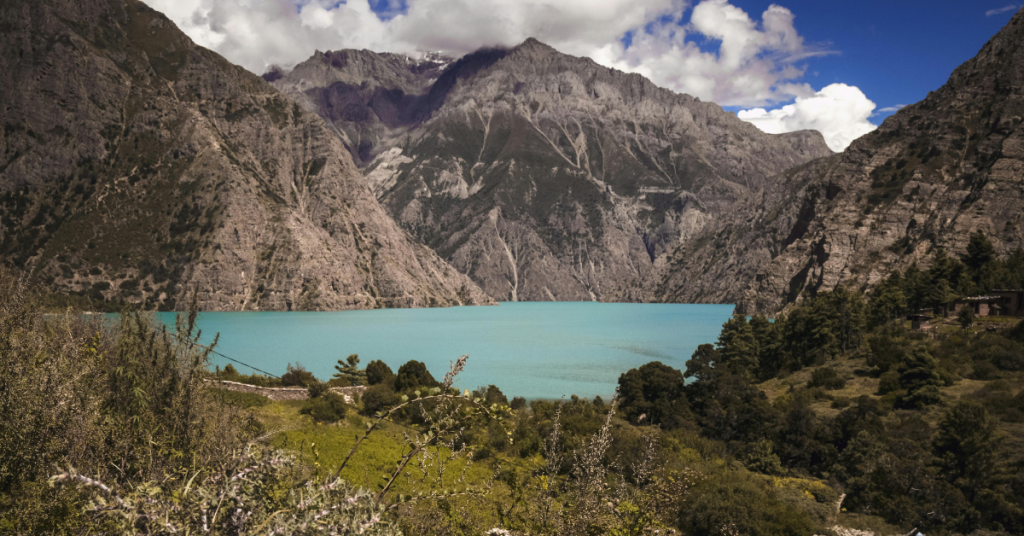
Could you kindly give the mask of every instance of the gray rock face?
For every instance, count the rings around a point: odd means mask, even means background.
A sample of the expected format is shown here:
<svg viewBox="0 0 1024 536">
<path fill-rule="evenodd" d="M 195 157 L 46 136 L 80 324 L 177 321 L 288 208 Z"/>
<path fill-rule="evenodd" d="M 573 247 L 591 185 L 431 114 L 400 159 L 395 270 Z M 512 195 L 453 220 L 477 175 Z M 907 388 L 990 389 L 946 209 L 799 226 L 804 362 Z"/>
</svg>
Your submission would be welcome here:
<svg viewBox="0 0 1024 536">
<path fill-rule="evenodd" d="M 647 300 L 669 253 L 727 212 L 736 200 L 783 170 L 831 154 L 818 132 L 768 135 L 712 104 L 656 87 L 645 78 L 605 68 L 588 59 L 567 56 L 532 39 L 511 50 L 481 50 L 438 70 L 443 62 L 416 63 L 400 57 L 356 50 L 319 54 L 273 82 L 275 86 L 327 119 L 363 168 L 372 191 L 400 224 L 500 300 Z"/>
<path fill-rule="evenodd" d="M 904 269 L 916 261 L 926 266 L 937 248 L 962 255 L 972 232 L 984 231 L 1002 255 L 1024 246 L 1024 36 L 1024 16 L 1020 12 L 975 57 L 956 69 L 946 84 L 923 100 L 886 119 L 878 130 L 858 139 L 843 153 L 786 172 L 736 206 L 732 215 L 716 222 L 699 237 L 676 252 L 658 292 L 661 300 L 687 302 L 737 302 L 746 313 L 776 311 L 801 298 L 805 291 L 829 290 L 840 284 L 866 290 L 896 269 Z"/>
<path fill-rule="evenodd" d="M 261 79 L 194 44 L 163 16 L 136 0 L 11 0 L 0 5 L 0 125 L 0 252 L 4 261 L 27 271 L 56 290 L 168 308 L 180 305 L 188 289 L 197 289 L 201 307 L 208 310 L 342 309 L 492 303 L 473 282 L 410 237 L 382 209 L 340 140 L 320 118 L 302 109 Z"/>
</svg>

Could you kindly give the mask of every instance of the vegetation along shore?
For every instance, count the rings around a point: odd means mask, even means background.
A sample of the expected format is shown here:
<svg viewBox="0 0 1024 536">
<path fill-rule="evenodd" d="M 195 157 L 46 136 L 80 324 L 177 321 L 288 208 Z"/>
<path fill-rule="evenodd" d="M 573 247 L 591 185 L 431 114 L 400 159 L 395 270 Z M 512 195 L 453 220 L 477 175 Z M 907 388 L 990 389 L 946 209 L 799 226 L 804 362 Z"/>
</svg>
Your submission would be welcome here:
<svg viewBox="0 0 1024 536">
<path fill-rule="evenodd" d="M 1011 318 L 937 314 L 929 331 L 913 330 L 904 315 L 912 308 L 942 309 L 957 291 L 971 293 L 1020 281 L 1023 256 L 995 259 L 979 234 L 972 256 L 895 274 L 868 296 L 841 288 L 809 297 L 777 318 L 735 316 L 723 326 L 717 344 L 701 345 L 682 371 L 655 361 L 622 374 L 614 399 L 512 400 L 493 385 L 461 392 L 452 385 L 471 358 L 459 357 L 440 380 L 414 359 L 395 370 L 376 360 L 361 366 L 358 355 L 339 359 L 333 378 L 318 378 L 294 365 L 280 378 L 207 365 L 212 348 L 199 345 L 194 306 L 170 332 L 145 313 L 126 311 L 115 324 L 74 311 L 49 315 L 37 293 L 6 272 L 0 284 L 0 411 L 0 529 L 14 533 L 211 533 L 466 534 L 854 534 L 857 529 L 890 536 L 916 529 L 928 534 L 1015 534 L 1024 528 L 1024 324 Z M 303 387 L 301 400 L 273 400 L 261 394 L 224 389 L 220 381 L 270 388 Z"/>
</svg>

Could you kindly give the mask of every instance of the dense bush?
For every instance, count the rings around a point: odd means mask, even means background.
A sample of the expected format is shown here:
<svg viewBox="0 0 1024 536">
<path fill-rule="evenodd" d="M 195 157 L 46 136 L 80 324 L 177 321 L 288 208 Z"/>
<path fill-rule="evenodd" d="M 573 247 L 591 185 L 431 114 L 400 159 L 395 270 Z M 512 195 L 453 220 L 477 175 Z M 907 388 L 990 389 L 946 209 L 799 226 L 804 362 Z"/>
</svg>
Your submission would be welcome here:
<svg viewBox="0 0 1024 536">
<path fill-rule="evenodd" d="M 667 429 L 678 428 L 693 420 L 685 392 L 684 375 L 678 370 L 667 366 L 659 362 L 651 362 L 636 369 L 632 369 L 620 376 L 619 381 L 620 410 L 627 421 L 638 424 L 658 424 Z"/>
<path fill-rule="evenodd" d="M 1024 344 L 1015 341 L 997 334 L 986 334 L 972 344 L 972 355 L 974 360 L 985 360 L 990 362 L 996 367 L 1003 370 L 1012 371 L 1024 370 Z"/>
<path fill-rule="evenodd" d="M 481 399 L 487 405 L 497 404 L 508 405 L 508 400 L 507 398 L 498 387 L 492 384 L 485 387 L 480 387 L 472 392 L 472 397 Z"/>
<path fill-rule="evenodd" d="M 367 384 L 371 386 L 382 384 L 389 384 L 394 383 L 395 375 L 390 367 L 382 361 L 378 360 L 373 360 L 366 366 L 366 374 Z"/>
<path fill-rule="evenodd" d="M 51 488 L 45 483 L 56 467 L 71 467 L 110 484 L 129 485 L 219 463 L 247 438 L 244 422 L 235 409 L 218 403 L 201 382 L 207 371 L 209 349 L 196 345 L 195 312 L 179 316 L 174 336 L 147 314 L 126 313 L 113 326 L 73 313 L 46 316 L 18 280 L 0 271 L 0 437 L 0 532 L 20 534 L 77 532 L 89 524 L 82 492 L 71 488 Z"/>
<path fill-rule="evenodd" d="M 739 472 L 717 472 L 696 484 L 680 510 L 679 527 L 687 534 L 737 534 L 747 536 L 809 536 L 815 533 L 817 526 L 809 515 L 796 509 L 793 505 L 781 502 L 773 494 L 770 487 Z"/>
<path fill-rule="evenodd" d="M 294 366 L 290 363 L 286 365 L 286 373 L 281 376 L 282 385 L 289 386 L 293 386 L 306 387 L 311 384 L 319 381 L 313 374 L 305 369 L 301 364 L 297 363 Z"/>
<path fill-rule="evenodd" d="M 424 363 L 414 360 L 410 360 L 399 368 L 395 382 L 394 389 L 399 392 L 409 391 L 419 389 L 426 389 L 439 386 L 438 383 L 427 369 Z"/>
<path fill-rule="evenodd" d="M 76 533 L 91 526 L 107 534 L 178 534 L 207 533 L 224 535 L 263 534 L 309 535 L 316 534 L 399 536 L 401 531 L 384 519 L 386 508 L 369 493 L 338 479 L 323 481 L 286 453 L 251 448 L 207 470 L 196 473 L 187 483 L 177 478 L 161 478 L 134 486 L 104 483 L 73 469 L 58 474 L 50 481 L 58 488 L 80 493 L 89 497 L 90 503 L 82 508 L 88 515 L 89 525 L 75 527 Z"/>
<path fill-rule="evenodd" d="M 812 374 L 811 380 L 808 383 L 808 387 L 812 388 L 817 387 L 827 390 L 839 390 L 845 387 L 846 381 L 838 375 L 838 374 L 832 367 L 822 367 L 815 370 Z"/>
<path fill-rule="evenodd" d="M 373 415 L 380 411 L 385 410 L 396 405 L 401 401 L 399 395 L 387 385 L 383 384 L 377 384 L 369 387 L 363 391 L 361 399 L 363 404 L 363 413 L 367 415 Z"/>
<path fill-rule="evenodd" d="M 227 364 L 224 369 L 216 368 L 214 373 L 215 377 L 221 380 L 230 381 L 264 387 L 279 387 L 284 385 L 281 379 L 260 374 L 245 375 L 238 372 L 232 364 Z"/>
<path fill-rule="evenodd" d="M 892 370 L 882 374 L 879 379 L 879 385 L 877 393 L 879 395 L 884 395 L 898 391 L 901 389 L 900 382 L 900 374 L 894 370 Z"/>
<path fill-rule="evenodd" d="M 326 392 L 317 397 L 308 399 L 301 408 L 300 413 L 310 415 L 316 422 L 333 423 L 344 419 L 348 410 L 348 406 L 344 401 L 343 397 L 333 392 Z"/>
</svg>

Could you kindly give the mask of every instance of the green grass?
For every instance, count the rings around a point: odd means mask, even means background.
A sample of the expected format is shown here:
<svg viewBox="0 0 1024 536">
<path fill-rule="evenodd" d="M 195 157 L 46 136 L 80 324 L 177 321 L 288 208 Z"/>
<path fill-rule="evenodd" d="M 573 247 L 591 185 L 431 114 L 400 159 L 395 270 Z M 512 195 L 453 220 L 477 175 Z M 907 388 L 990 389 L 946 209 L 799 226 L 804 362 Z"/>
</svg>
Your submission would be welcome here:
<svg viewBox="0 0 1024 536">
<path fill-rule="evenodd" d="M 270 431 L 277 431 L 270 440 L 270 445 L 297 453 L 302 461 L 316 467 L 322 476 L 332 473 L 342 462 L 372 419 L 350 412 L 345 420 L 330 425 L 317 423 L 310 417 L 299 413 L 303 401 L 272 402 L 255 413 Z M 404 434 L 414 434 L 414 430 L 385 421 L 363 443 L 341 474 L 342 478 L 367 489 L 378 490 L 386 481 L 383 477 L 391 474 L 399 460 L 408 450 Z M 446 464 L 443 479 L 445 488 L 481 486 L 489 481 L 494 472 L 494 458 L 470 463 L 462 456 Z M 395 492 L 410 495 L 441 490 L 436 473 L 425 476 L 414 461 L 408 465 L 404 475 L 399 477 L 393 487 Z M 452 451 L 441 446 L 439 454 L 445 459 Z M 464 471 L 465 478 L 456 483 Z"/>
</svg>

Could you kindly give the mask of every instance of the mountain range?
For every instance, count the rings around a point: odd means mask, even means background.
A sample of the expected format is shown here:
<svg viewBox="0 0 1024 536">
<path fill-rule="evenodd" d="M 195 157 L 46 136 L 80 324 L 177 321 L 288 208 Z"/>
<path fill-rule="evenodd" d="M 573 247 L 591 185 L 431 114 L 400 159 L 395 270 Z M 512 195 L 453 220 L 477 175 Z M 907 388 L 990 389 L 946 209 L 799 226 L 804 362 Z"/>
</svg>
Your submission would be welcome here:
<svg viewBox="0 0 1024 536">
<path fill-rule="evenodd" d="M 737 303 L 743 312 L 774 312 L 813 293 L 843 285 L 867 290 L 893 270 L 928 261 L 938 249 L 961 253 L 971 233 L 984 230 L 1002 254 L 1021 246 L 1024 235 L 1023 39 L 1020 13 L 973 58 L 955 71 L 946 85 L 892 116 L 841 154 L 833 154 L 817 131 L 767 134 L 714 104 L 657 87 L 647 79 L 564 54 L 532 38 L 510 49 L 484 49 L 455 60 L 434 53 L 420 58 L 361 50 L 318 52 L 293 68 L 254 75 L 188 40 L 166 17 L 135 0 L 11 1 L 0 6 L 0 124 L 0 259 L 59 293 L 75 293 L 103 301 L 174 310 L 192 289 L 206 310 L 314 310 L 483 304 L 501 300 L 573 300 Z"/>
<path fill-rule="evenodd" d="M 883 278 L 916 262 L 926 266 L 937 250 L 963 255 L 972 234 L 981 230 L 1002 256 L 1024 246 L 1024 15 L 1020 12 L 972 58 L 956 69 L 945 84 L 922 101 L 902 109 L 885 120 L 877 130 L 858 139 L 844 152 L 791 169 L 767 182 L 767 187 L 747 197 L 730 213 L 712 223 L 700 237 L 676 250 L 657 296 L 662 301 L 738 303 L 743 312 L 776 311 L 806 295 L 841 286 L 868 290 Z"/>
<path fill-rule="evenodd" d="M 277 88 L 329 122 L 361 167 L 377 198 L 400 225 L 478 283 L 491 297 L 502 300 L 567 300 L 648 301 L 668 255 L 730 209 L 735 202 L 784 170 L 831 154 L 819 132 L 808 131 L 769 135 L 715 105 L 660 88 L 641 76 L 606 68 L 588 59 L 565 55 L 531 38 L 515 48 L 481 50 L 455 61 L 435 56 L 418 61 L 403 56 L 352 50 L 318 53 L 286 74 L 275 71 L 265 75 Z"/>
<path fill-rule="evenodd" d="M 380 206 L 340 140 L 322 120 L 285 97 L 261 78 L 194 44 L 163 15 L 135 0 L 85 0 L 74 2 L 12 0 L 0 5 L 0 94 L 4 95 L 0 116 L 0 253 L 5 261 L 60 293 L 76 293 L 115 303 L 136 302 L 150 308 L 173 309 L 194 289 L 203 310 L 345 309 L 494 303 L 479 287 L 401 229 Z"/>
</svg>

